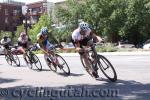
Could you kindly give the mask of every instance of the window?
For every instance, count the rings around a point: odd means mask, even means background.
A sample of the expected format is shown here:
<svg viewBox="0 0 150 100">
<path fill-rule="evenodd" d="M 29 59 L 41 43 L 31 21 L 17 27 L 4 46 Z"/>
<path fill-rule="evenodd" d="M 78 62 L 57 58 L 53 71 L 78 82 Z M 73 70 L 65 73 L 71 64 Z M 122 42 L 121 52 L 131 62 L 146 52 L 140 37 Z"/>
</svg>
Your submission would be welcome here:
<svg viewBox="0 0 150 100">
<path fill-rule="evenodd" d="M 13 15 L 16 16 L 18 12 L 17 10 L 13 10 Z"/>
<path fill-rule="evenodd" d="M 5 17 L 5 23 L 8 24 L 8 17 Z"/>
<path fill-rule="evenodd" d="M 5 9 L 5 15 L 8 15 L 8 9 Z"/>
<path fill-rule="evenodd" d="M 0 4 L 0 9 L 1 11 L 2 7 Z"/>
</svg>

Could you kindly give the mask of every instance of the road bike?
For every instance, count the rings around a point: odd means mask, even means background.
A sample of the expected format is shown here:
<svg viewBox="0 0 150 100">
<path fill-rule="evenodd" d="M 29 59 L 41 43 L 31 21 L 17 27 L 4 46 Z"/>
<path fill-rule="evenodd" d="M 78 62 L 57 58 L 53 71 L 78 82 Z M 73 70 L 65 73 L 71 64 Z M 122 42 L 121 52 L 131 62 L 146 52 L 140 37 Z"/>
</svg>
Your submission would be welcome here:
<svg viewBox="0 0 150 100">
<path fill-rule="evenodd" d="M 42 52 L 43 50 L 46 54 L 45 53 L 44 58 L 46 62 L 50 69 L 54 72 L 56 72 L 58 68 L 63 71 L 66 75 L 70 75 L 70 69 L 67 63 L 63 57 L 56 53 L 57 52 L 56 47 L 57 47 L 56 45 L 52 51 L 53 53 L 54 51 L 54 55 L 53 55 L 46 51 L 42 49 Z"/>
<path fill-rule="evenodd" d="M 12 53 L 14 52 L 10 49 L 14 47 L 7 47 L 9 48 L 5 50 L 7 50 L 7 53 L 5 54 L 5 58 L 8 64 L 11 65 L 14 63 L 15 64 L 18 66 L 20 66 L 20 62 L 19 58 L 16 53 Z"/>
<path fill-rule="evenodd" d="M 25 55 L 24 53 L 25 58 L 24 59 L 30 69 L 34 69 L 36 68 L 37 70 L 41 71 L 42 69 L 42 65 L 38 57 L 33 53 L 32 48 L 31 46 L 29 49 L 28 47 L 25 51 Z M 35 65 L 35 67 L 33 68 L 33 65 Z"/>
<path fill-rule="evenodd" d="M 98 71 L 99 68 L 102 72 L 110 81 L 115 82 L 117 79 L 117 75 L 115 70 L 113 66 L 107 58 L 102 55 L 97 53 L 95 46 L 99 45 L 101 43 L 94 43 L 91 41 L 89 41 L 90 46 L 88 47 L 84 47 L 84 48 L 86 51 L 88 55 L 88 62 L 91 64 L 87 67 L 86 65 L 82 55 L 80 57 L 82 64 L 86 70 L 89 74 L 90 75 L 93 77 L 96 76 L 93 74 L 97 74 L 97 75 L 99 74 Z M 90 65 L 90 69 L 89 67 Z"/>
</svg>

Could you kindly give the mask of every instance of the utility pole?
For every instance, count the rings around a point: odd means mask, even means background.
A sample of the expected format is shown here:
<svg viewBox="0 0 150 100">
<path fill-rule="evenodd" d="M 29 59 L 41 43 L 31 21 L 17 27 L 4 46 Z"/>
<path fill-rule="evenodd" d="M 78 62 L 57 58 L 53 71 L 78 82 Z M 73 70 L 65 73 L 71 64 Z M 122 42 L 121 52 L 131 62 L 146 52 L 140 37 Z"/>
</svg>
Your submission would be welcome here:
<svg viewBox="0 0 150 100">
<path fill-rule="evenodd" d="M 28 7 L 27 6 L 23 6 L 22 9 L 22 13 L 25 17 L 25 21 L 23 21 L 26 34 L 28 35 L 28 25 L 27 21 L 28 15 Z"/>
</svg>

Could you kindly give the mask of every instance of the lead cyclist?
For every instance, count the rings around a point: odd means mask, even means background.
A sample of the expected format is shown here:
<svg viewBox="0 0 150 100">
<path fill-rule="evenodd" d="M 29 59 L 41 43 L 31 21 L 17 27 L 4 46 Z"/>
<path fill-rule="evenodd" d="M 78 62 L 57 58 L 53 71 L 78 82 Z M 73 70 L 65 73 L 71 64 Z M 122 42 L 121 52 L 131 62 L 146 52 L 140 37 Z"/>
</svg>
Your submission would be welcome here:
<svg viewBox="0 0 150 100">
<path fill-rule="evenodd" d="M 85 46 L 91 46 L 87 43 L 92 40 L 96 43 L 97 42 L 102 42 L 103 40 L 101 37 L 96 35 L 89 26 L 89 24 L 85 22 L 81 22 L 81 24 L 80 22 L 78 28 L 73 31 L 71 38 L 71 40 L 75 47 L 75 49 L 80 55 L 81 56 L 82 56 L 85 63 L 87 67 L 86 69 L 89 70 L 90 66 L 90 62 L 88 60 L 88 53 L 85 51 L 87 50 L 82 47 Z M 97 68 L 94 68 L 93 72 L 92 70 L 92 75 L 96 78 L 98 78 L 99 77 L 97 73 Z"/>
</svg>

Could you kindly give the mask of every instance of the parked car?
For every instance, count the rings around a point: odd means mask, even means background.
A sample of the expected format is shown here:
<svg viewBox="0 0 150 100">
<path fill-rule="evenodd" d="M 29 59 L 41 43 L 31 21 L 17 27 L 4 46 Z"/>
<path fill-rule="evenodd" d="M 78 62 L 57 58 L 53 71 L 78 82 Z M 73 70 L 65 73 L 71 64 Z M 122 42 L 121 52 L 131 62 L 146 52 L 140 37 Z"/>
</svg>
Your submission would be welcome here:
<svg viewBox="0 0 150 100">
<path fill-rule="evenodd" d="M 150 39 L 148 39 L 148 40 L 144 42 L 143 47 L 143 49 L 148 50 L 150 49 Z"/>
<path fill-rule="evenodd" d="M 116 47 L 121 48 L 135 48 L 135 45 L 130 43 L 127 41 L 119 41 L 118 44 L 118 46 Z"/>
<path fill-rule="evenodd" d="M 72 43 L 68 43 L 68 44 L 63 47 L 65 48 L 75 48 L 73 44 Z"/>
</svg>

